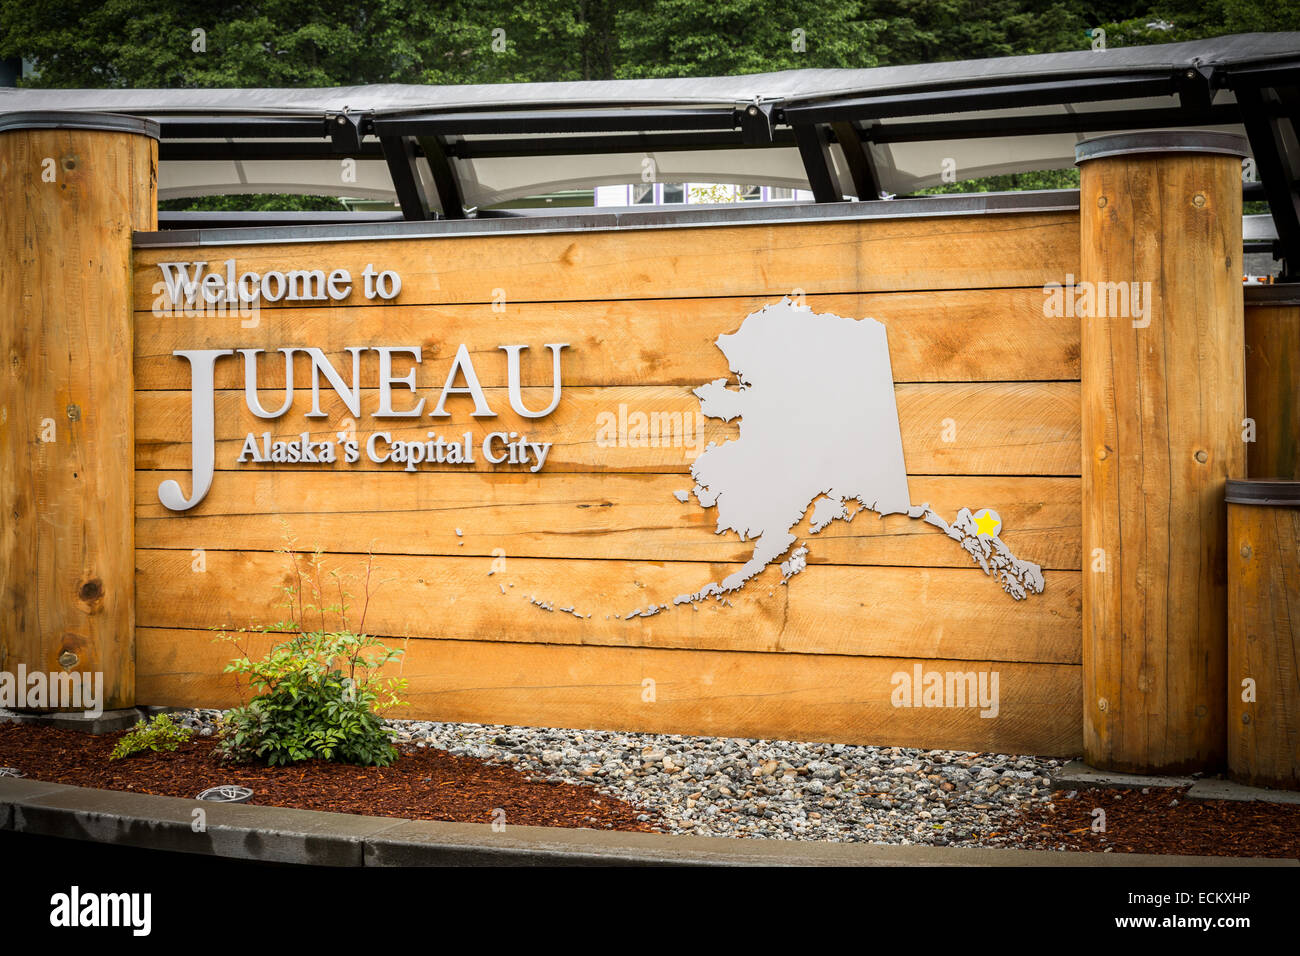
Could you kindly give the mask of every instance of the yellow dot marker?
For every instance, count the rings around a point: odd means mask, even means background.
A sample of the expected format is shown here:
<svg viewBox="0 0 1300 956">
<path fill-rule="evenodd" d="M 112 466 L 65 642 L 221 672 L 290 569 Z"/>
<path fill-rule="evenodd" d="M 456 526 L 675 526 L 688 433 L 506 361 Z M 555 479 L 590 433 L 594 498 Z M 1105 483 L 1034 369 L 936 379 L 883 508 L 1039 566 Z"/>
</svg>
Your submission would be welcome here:
<svg viewBox="0 0 1300 956">
<path fill-rule="evenodd" d="M 998 513 L 990 509 L 986 508 L 975 512 L 974 517 L 978 535 L 987 535 L 991 537 L 996 537 L 1002 529 L 1002 522 Z"/>
</svg>

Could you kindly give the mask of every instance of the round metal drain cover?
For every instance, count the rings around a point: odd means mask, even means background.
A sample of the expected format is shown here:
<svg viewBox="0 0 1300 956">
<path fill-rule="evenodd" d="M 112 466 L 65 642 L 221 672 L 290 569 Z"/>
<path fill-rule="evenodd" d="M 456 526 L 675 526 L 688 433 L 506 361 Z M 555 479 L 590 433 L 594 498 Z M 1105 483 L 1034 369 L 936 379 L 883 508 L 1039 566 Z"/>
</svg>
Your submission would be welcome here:
<svg viewBox="0 0 1300 956">
<path fill-rule="evenodd" d="M 212 802 L 245 803 L 253 796 L 253 791 L 246 787 L 231 785 L 220 785 L 203 790 L 195 799 Z"/>
</svg>

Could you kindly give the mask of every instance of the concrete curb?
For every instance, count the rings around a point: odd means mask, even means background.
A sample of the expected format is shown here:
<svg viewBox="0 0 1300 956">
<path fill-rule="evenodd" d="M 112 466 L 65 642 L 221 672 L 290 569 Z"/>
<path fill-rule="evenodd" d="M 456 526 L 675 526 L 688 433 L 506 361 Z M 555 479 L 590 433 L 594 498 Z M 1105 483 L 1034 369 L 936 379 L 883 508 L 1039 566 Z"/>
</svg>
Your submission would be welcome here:
<svg viewBox="0 0 1300 956">
<path fill-rule="evenodd" d="M 1077 759 L 1064 765 L 1050 777 L 1050 786 L 1052 790 L 1117 789 L 1169 788 L 1188 788 L 1186 796 L 1191 799 L 1214 800 L 1252 801 L 1280 804 L 1300 804 L 1300 792 L 1249 786 L 1218 777 L 1170 776 L 1130 774 L 1098 770 Z"/>
<path fill-rule="evenodd" d="M 1194 799 L 1243 801 L 1248 802 L 1263 802 L 1281 804 L 1300 804 L 1300 791 L 1289 791 L 1251 786 L 1220 778 L 1199 779 L 1189 790 L 1187 796 Z"/>
<path fill-rule="evenodd" d="M 837 866 L 1026 866 L 1176 867 L 1297 866 L 1298 861 L 1229 858 L 799 842 L 515 826 L 496 832 L 491 825 L 407 820 L 270 807 L 205 803 L 195 800 L 83 788 L 26 779 L 0 778 L 0 830 L 247 860 L 334 866 L 536 865 Z M 197 809 L 206 812 L 206 828 L 195 832 Z"/>
<path fill-rule="evenodd" d="M 1050 788 L 1054 790 L 1079 790 L 1095 788 L 1110 789 L 1173 788 L 1190 787 L 1196 779 L 1189 776 L 1170 776 L 1131 774 L 1098 770 L 1086 764 L 1081 760 L 1075 758 L 1050 775 Z"/>
<path fill-rule="evenodd" d="M 150 719 L 156 713 L 173 711 L 177 708 L 147 707 L 132 707 L 130 708 L 104 711 L 97 717 L 87 717 L 78 712 L 64 712 L 30 713 L 0 709 L 0 722 L 43 725 L 65 730 L 75 730 L 94 735 L 114 733 L 132 728 L 138 721 Z"/>
</svg>

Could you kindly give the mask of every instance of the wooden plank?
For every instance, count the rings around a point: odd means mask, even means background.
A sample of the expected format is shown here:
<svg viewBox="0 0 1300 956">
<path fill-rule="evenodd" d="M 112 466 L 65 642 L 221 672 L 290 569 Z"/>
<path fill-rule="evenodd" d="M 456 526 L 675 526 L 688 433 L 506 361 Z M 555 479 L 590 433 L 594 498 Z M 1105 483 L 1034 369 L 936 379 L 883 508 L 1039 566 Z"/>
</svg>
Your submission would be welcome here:
<svg viewBox="0 0 1300 956">
<path fill-rule="evenodd" d="M 716 511 L 678 502 L 672 493 L 691 484 L 678 475 L 491 475 L 449 472 L 430 482 L 395 473 L 317 476 L 298 472 L 239 472 L 222 475 L 195 510 L 177 514 L 162 507 L 156 491 L 161 482 L 173 479 L 188 485 L 186 472 L 146 473 L 136 486 L 136 541 L 141 548 L 274 550 L 283 547 L 286 529 L 308 546 L 339 552 L 373 551 L 386 554 L 490 556 L 499 551 L 518 557 L 744 562 L 754 549 L 731 534 L 715 534 Z M 951 521 L 961 507 L 992 507 L 1003 520 L 1002 539 L 1017 556 L 1051 569 L 1080 569 L 1080 479 L 1052 477 L 920 477 L 908 481 L 912 501 L 928 503 Z M 850 522 L 835 522 L 809 539 L 809 563 L 971 568 L 971 558 L 933 525 L 898 514 L 883 518 L 866 512 Z M 807 516 L 797 532 L 807 535 Z"/>
<path fill-rule="evenodd" d="M 322 349 L 339 369 L 352 367 L 345 347 L 366 344 L 421 347 L 424 355 L 416 376 L 420 388 L 441 388 L 459 343 L 466 344 L 484 386 L 506 386 L 502 344 L 527 344 L 542 382 L 551 376 L 545 343 L 566 342 L 564 381 L 567 386 L 674 384 L 696 386 L 729 374 L 726 359 L 714 343 L 719 334 L 735 331 L 747 315 L 777 300 L 772 297 L 751 296 L 738 298 L 661 299 L 640 301 L 508 303 L 504 314 L 487 305 L 397 306 L 382 309 L 310 308 L 266 310 L 249 329 L 237 315 L 183 319 L 136 313 L 135 358 L 137 389 L 189 389 L 189 363 L 173 355 L 173 350 L 259 348 L 269 353 L 259 364 L 259 384 L 270 389 L 284 386 L 284 365 L 277 348 L 308 345 Z M 858 318 L 871 316 L 887 324 L 892 371 L 896 382 L 1066 380 L 1079 377 L 1079 326 L 1077 318 L 1044 318 L 1042 289 L 981 289 L 957 291 L 806 297 L 811 311 Z M 243 363 L 225 359 L 216 366 L 217 388 L 244 388 Z M 361 364 L 366 381 L 377 380 L 378 353 L 367 351 Z M 309 382 L 309 360 L 301 353 L 295 360 L 295 382 Z"/>
<path fill-rule="evenodd" d="M 67 128 L 63 129 L 12 129 L 0 134 L 0 182 L 5 186 L 0 238 L 6 268 L 0 283 L 0 351 L 6 372 L 0 380 L 0 489 L 4 499 L 0 526 L 0 667 L 52 674 L 71 671 L 102 676 L 103 707 L 118 708 L 134 705 L 132 582 L 132 472 L 131 230 L 154 228 L 157 142 L 143 135 Z"/>
<path fill-rule="evenodd" d="M 1255 423 L 1255 440 L 1247 445 L 1247 474 L 1253 478 L 1278 478 L 1300 480 L 1300 306 L 1275 306 L 1253 305 L 1245 309 L 1244 325 L 1246 349 L 1246 412 Z"/>
<path fill-rule="evenodd" d="M 1078 213 L 1074 211 L 839 222 L 736 225 L 691 228 L 447 236 L 345 242 L 299 243 L 136 249 L 135 309 L 149 311 L 167 302 L 156 263 L 203 260 L 219 264 L 234 257 L 239 271 L 348 268 L 359 289 L 363 268 L 398 271 L 402 280 L 399 304 L 493 302 L 502 291 L 507 302 L 592 300 L 745 295 L 784 295 L 799 289 L 808 294 L 1003 287 L 1037 288 L 1074 270 L 1079 260 Z M 356 289 L 345 303 L 368 303 Z"/>
<path fill-rule="evenodd" d="M 1070 665 L 1022 664 L 789 654 L 734 653 L 615 647 L 548 646 L 484 641 L 408 641 L 400 672 L 410 681 L 406 696 L 411 704 L 394 715 L 431 720 L 800 740 L 1067 756 L 1080 751 L 1080 668 Z M 240 700 L 232 675 L 220 673 L 231 652 L 202 631 L 141 628 L 138 669 L 141 702 L 174 706 L 231 706 Z M 894 707 L 891 701 L 895 674 L 912 674 L 916 663 L 937 673 L 998 672 L 999 706 L 997 717 L 981 717 L 977 707 Z M 255 653 L 261 653 L 268 641 L 262 636 L 250 642 Z"/>
<path fill-rule="evenodd" d="M 1096 553 L 1105 565 L 1085 575 L 1085 758 L 1094 767 L 1127 772 L 1174 773 L 1212 769 L 1225 754 L 1226 566 L 1225 479 L 1243 475 L 1246 463 L 1241 431 L 1245 412 L 1240 163 L 1229 156 L 1175 152 L 1115 155 L 1082 164 L 1083 258 L 1079 275 L 1086 283 L 1149 283 L 1145 316 L 1083 316 L 1082 326 L 1084 552 L 1091 564 Z"/>
<path fill-rule="evenodd" d="M 470 396 L 451 396 L 446 405 L 450 419 L 373 419 L 377 390 L 363 388 L 357 437 L 364 443 L 373 430 L 388 432 L 394 440 L 425 440 L 429 430 L 453 439 L 471 430 L 479 441 L 492 431 L 517 431 L 533 441 L 554 442 L 544 468 L 552 472 L 685 472 L 709 441 L 720 442 L 739 435 L 738 425 L 703 417 L 689 387 L 656 387 L 566 388 L 557 411 L 543 419 L 527 420 L 511 412 L 504 389 L 485 389 L 489 405 L 500 414 L 494 419 L 473 419 Z M 908 471 L 917 474 L 1079 475 L 1079 385 L 1073 382 L 991 383 L 900 384 L 895 389 Z M 295 395 L 293 408 L 277 420 L 258 419 L 247 410 L 242 393 L 229 390 L 216 392 L 217 470 L 236 470 L 245 435 L 270 431 L 274 439 L 293 439 L 306 430 L 316 440 L 333 439 L 350 413 L 335 393 L 322 386 L 321 407 L 327 418 L 306 419 L 311 406 L 310 388 Z M 136 392 L 136 467 L 143 469 L 184 470 L 190 468 L 190 393 L 182 391 Z M 663 437 L 647 447 L 606 447 L 600 443 L 601 414 L 618 419 L 623 412 L 657 417 Z M 529 465 L 492 465 L 477 454 L 474 465 L 420 465 L 421 470 L 527 471 Z M 403 470 L 400 464 L 370 462 L 364 455 L 358 463 L 305 466 L 316 469 Z M 529 408 L 542 408 L 550 400 L 550 388 L 525 388 L 523 398 Z M 266 390 L 261 401 L 274 409 L 283 402 L 283 391 Z M 304 466 L 245 463 L 244 468 L 301 470 Z M 436 391 L 425 409 L 437 402 Z"/>
<path fill-rule="evenodd" d="M 1080 572 L 1047 572 L 1045 593 L 1017 602 L 977 568 L 947 569 L 823 566 L 811 567 L 782 586 L 778 567 L 771 567 L 728 599 L 670 608 L 650 617 L 630 617 L 632 612 L 667 602 L 736 571 L 739 564 L 602 560 L 555 560 L 512 557 L 412 557 L 388 555 L 376 559 L 372 581 L 386 581 L 370 602 L 365 630 L 383 636 L 444 638 L 882 656 L 909 656 L 1073 663 L 1079 659 Z M 294 583 L 288 556 L 271 552 L 148 550 L 137 550 L 138 621 L 142 626 L 187 628 L 265 626 L 285 619 L 283 587 Z M 364 555 L 324 555 L 324 565 L 345 577 L 356 608 L 363 604 Z M 554 611 L 533 605 L 534 600 L 552 604 Z"/>
</svg>

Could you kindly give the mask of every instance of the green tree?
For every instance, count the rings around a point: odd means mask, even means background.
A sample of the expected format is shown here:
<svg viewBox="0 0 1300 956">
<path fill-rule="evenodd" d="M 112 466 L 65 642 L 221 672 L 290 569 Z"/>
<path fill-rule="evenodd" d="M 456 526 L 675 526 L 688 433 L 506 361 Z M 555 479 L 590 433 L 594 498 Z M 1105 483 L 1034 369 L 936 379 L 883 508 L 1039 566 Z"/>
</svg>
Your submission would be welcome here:
<svg viewBox="0 0 1300 956">
<path fill-rule="evenodd" d="M 613 75 L 615 3 L 598 0 L 524 0 L 510 5 L 473 0 L 447 0 L 433 5 L 417 0 L 296 0 L 261 0 L 235 5 L 210 4 L 201 0 L 156 0 L 145 6 L 130 0 L 67 0 L 56 5 L 0 0 L 0 55 L 34 60 L 38 74 L 28 85 L 69 88 L 128 87 L 310 87 L 394 82 L 444 84 L 606 78 Z"/>
<path fill-rule="evenodd" d="M 1084 32 L 1089 25 L 1083 4 L 1061 0 L 1045 7 L 1022 0 L 936 0 L 896 0 L 865 4 L 887 23 L 881 54 L 882 62 L 892 64 L 920 63 L 1008 56 L 1086 48 L 1088 41 Z"/>
<path fill-rule="evenodd" d="M 1134 5 L 1128 11 L 1116 11 L 1111 19 L 1100 24 L 1106 30 L 1108 47 L 1176 42 L 1230 34 L 1300 30 L 1300 0 L 1166 0 L 1162 2 Z"/>
<path fill-rule="evenodd" d="M 1165 42 L 1231 33 L 1300 29 L 1300 0 L 1092 0 L 856 0 L 794 0 L 775 8 L 766 0 L 445 0 L 255 0 L 231 5 L 194 0 L 64 0 L 57 4 L 34 4 L 26 0 L 0 0 L 0 56 L 34 60 L 39 75 L 27 83 L 47 87 L 293 87 L 393 83 L 455 84 L 737 74 L 799 68 L 863 67 L 1087 49 L 1089 28 L 1103 26 L 1109 46 Z"/>
<path fill-rule="evenodd" d="M 707 4 L 696 0 L 658 0 L 644 5 L 625 5 L 617 20 L 620 56 L 616 74 L 621 77 L 651 77 L 729 75 L 801 68 L 868 67 L 879 65 L 878 49 L 887 24 L 883 19 L 863 15 L 861 6 L 834 0 L 794 0 L 775 9 L 768 0 L 716 0 Z"/>
</svg>

